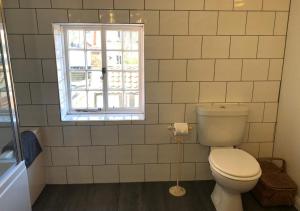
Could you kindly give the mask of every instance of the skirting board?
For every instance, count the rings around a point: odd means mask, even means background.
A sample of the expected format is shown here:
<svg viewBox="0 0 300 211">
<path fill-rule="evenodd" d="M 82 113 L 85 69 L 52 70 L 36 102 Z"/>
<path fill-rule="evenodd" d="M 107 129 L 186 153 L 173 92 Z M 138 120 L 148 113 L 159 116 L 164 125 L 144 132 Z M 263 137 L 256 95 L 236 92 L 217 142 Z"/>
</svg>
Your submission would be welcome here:
<svg viewBox="0 0 300 211">
<path fill-rule="evenodd" d="M 297 194 L 295 201 L 295 206 L 298 211 L 300 211 L 300 196 L 298 195 Z"/>
</svg>

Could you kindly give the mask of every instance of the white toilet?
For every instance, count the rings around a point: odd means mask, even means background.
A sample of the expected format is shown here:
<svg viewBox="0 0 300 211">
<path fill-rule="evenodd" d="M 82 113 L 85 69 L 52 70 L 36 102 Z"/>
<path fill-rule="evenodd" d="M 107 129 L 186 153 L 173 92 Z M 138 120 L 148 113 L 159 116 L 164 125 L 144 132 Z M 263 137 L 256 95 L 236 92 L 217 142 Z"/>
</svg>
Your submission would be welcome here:
<svg viewBox="0 0 300 211">
<path fill-rule="evenodd" d="M 256 184 L 261 174 L 261 169 L 256 159 L 248 153 L 242 150 L 233 147 L 240 144 L 244 136 L 244 134 L 248 117 L 248 107 L 237 105 L 208 105 L 206 106 L 200 106 L 197 108 L 198 132 L 198 139 L 201 144 L 212 147 L 209 157 L 209 161 L 212 174 L 216 181 L 215 187 L 211 196 L 214 205 L 217 211 L 241 211 L 243 210 L 241 198 L 241 193 L 251 190 Z"/>
</svg>

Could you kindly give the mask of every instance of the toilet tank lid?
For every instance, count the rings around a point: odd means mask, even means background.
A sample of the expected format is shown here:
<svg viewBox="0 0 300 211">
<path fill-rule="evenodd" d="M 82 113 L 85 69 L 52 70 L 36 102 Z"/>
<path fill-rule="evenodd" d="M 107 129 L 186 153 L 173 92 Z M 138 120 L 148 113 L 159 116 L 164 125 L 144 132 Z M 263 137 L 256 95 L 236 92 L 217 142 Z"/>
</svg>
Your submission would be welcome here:
<svg viewBox="0 0 300 211">
<path fill-rule="evenodd" d="M 248 107 L 247 107 L 243 105 L 231 104 L 218 104 L 216 105 L 201 105 L 197 107 L 197 114 L 201 116 L 247 116 L 248 114 Z"/>
</svg>

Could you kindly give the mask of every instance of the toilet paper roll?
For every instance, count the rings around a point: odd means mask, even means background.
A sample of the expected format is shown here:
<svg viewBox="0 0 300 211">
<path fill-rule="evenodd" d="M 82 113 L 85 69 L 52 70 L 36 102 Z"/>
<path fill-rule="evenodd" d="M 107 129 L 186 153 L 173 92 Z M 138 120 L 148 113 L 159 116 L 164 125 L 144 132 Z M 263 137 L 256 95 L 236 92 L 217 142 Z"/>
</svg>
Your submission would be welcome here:
<svg viewBox="0 0 300 211">
<path fill-rule="evenodd" d="M 188 130 L 188 124 L 186 123 L 174 123 L 174 134 L 175 136 L 182 135 L 180 136 L 188 135 L 189 131 Z"/>
</svg>

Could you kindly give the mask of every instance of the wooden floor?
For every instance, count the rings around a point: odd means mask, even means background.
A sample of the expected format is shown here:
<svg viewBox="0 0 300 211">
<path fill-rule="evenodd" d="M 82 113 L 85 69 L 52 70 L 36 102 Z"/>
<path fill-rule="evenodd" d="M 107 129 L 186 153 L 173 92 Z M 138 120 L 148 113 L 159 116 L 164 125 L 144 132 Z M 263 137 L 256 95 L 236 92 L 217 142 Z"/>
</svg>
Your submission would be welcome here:
<svg viewBox="0 0 300 211">
<path fill-rule="evenodd" d="M 167 182 L 151 183 L 135 183 L 113 184 L 101 184 L 79 185 L 47 185 L 39 198 L 33 207 L 33 211 L 215 211 L 214 207 L 210 199 L 210 195 L 214 186 L 214 181 L 200 181 L 198 182 L 184 182 L 183 185 L 187 191 L 187 196 L 180 198 L 171 197 L 168 193 L 168 189 L 172 183 Z M 250 193 L 243 195 L 243 203 L 245 211 L 296 211 L 296 209 L 289 207 L 280 207 L 264 209 L 258 203 Z"/>
</svg>

